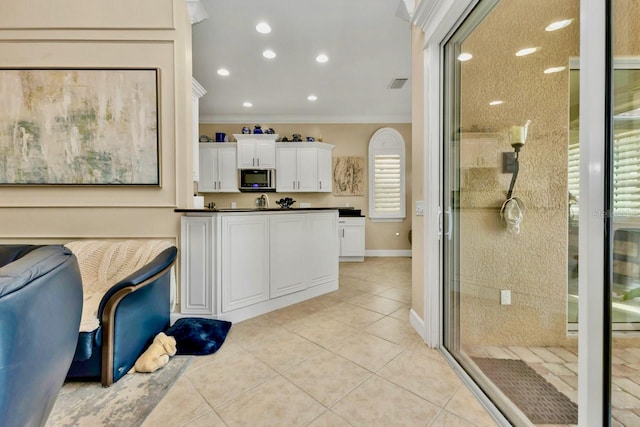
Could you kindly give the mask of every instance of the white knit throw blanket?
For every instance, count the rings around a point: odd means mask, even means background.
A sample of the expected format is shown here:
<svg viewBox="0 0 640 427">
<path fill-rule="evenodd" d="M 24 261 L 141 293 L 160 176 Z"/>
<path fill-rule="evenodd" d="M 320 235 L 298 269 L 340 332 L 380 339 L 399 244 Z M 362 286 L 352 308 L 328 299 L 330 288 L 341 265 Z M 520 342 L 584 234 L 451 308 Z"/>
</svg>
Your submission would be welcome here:
<svg viewBox="0 0 640 427">
<path fill-rule="evenodd" d="M 65 245 L 77 257 L 80 268 L 84 294 L 83 301 L 82 318 L 80 326 L 80 332 L 87 332 L 95 330 L 99 325 L 98 310 L 101 299 L 108 289 L 155 258 L 161 252 L 172 245 L 168 242 L 160 240 L 95 241 L 72 241 Z"/>
</svg>

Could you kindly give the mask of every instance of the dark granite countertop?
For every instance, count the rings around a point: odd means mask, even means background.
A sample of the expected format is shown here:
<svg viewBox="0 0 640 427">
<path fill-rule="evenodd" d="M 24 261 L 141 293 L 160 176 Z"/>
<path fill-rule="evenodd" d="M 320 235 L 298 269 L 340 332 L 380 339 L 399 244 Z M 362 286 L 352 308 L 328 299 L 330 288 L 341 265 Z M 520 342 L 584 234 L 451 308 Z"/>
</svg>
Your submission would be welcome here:
<svg viewBox="0 0 640 427">
<path fill-rule="evenodd" d="M 364 217 L 359 209 L 357 210 L 351 207 L 325 207 L 285 208 L 276 207 L 272 208 L 217 208 L 211 209 L 207 208 L 201 209 L 187 209 L 177 208 L 173 211 L 180 213 L 235 213 L 258 212 L 282 212 L 305 211 L 339 210 L 339 216 L 357 217 Z"/>
<path fill-rule="evenodd" d="M 342 208 L 332 207 L 320 207 L 298 208 L 284 208 L 276 207 L 274 208 L 218 208 L 210 209 L 206 208 L 202 209 L 174 209 L 175 212 L 194 213 L 223 213 L 246 212 L 274 212 L 297 211 L 331 210 L 337 210 Z"/>
</svg>

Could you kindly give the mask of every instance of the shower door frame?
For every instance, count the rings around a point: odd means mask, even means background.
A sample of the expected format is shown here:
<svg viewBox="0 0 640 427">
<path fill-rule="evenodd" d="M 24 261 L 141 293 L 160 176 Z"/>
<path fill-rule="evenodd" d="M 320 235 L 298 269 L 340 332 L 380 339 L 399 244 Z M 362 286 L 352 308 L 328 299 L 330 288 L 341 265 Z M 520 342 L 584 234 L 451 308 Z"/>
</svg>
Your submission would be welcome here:
<svg viewBox="0 0 640 427">
<path fill-rule="evenodd" d="M 610 264 L 607 260 L 611 253 L 609 204 L 606 199 L 609 195 L 609 159 L 605 149 L 610 140 L 610 80 L 611 76 L 610 23 L 611 0 L 580 0 L 580 24 L 581 98 L 590 102 L 580 102 L 580 118 L 581 162 L 580 166 L 581 210 L 594 214 L 580 216 L 579 244 L 580 260 L 579 292 L 582 298 L 579 307 L 579 381 L 578 386 L 579 422 L 581 426 L 593 427 L 610 424 L 610 352 L 610 295 L 606 291 L 610 278 Z M 442 209 L 444 197 L 443 179 L 444 105 L 443 45 L 479 1 L 473 0 L 421 0 L 416 9 L 412 22 L 425 32 L 424 61 L 424 178 L 425 198 L 428 202 L 424 234 L 424 305 L 425 309 L 423 335 L 430 346 L 439 348 L 492 415 L 502 424 L 507 423 L 504 417 L 443 346 L 443 301 L 444 239 L 450 225 Z"/>
</svg>

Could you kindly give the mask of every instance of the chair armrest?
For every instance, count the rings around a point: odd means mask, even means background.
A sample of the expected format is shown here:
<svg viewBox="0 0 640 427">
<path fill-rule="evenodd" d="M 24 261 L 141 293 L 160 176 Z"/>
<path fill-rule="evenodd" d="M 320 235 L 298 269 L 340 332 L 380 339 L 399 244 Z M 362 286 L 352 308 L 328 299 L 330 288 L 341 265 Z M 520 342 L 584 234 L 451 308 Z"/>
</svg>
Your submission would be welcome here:
<svg viewBox="0 0 640 427">
<path fill-rule="evenodd" d="M 172 247 L 163 251 L 149 263 L 113 286 L 107 291 L 101 301 L 98 314 L 102 328 L 102 336 L 101 379 L 102 385 L 106 387 L 112 385 L 114 378 L 114 366 L 113 368 L 115 346 L 114 342 L 115 326 L 115 317 L 118 306 L 126 296 L 141 295 L 135 292 L 156 281 L 168 273 L 175 261 L 178 248 Z M 119 371 L 118 378 L 123 374 Z M 168 304 L 165 310 L 169 310 Z"/>
<path fill-rule="evenodd" d="M 111 287 L 105 294 L 101 300 L 98 311 L 98 318 L 103 320 L 103 315 L 106 305 L 112 297 L 121 290 L 125 288 L 131 288 L 132 293 L 136 289 L 144 286 L 152 282 L 158 277 L 165 273 L 174 264 L 177 254 L 177 247 L 171 247 L 166 249 L 159 254 L 150 262 Z"/>
</svg>

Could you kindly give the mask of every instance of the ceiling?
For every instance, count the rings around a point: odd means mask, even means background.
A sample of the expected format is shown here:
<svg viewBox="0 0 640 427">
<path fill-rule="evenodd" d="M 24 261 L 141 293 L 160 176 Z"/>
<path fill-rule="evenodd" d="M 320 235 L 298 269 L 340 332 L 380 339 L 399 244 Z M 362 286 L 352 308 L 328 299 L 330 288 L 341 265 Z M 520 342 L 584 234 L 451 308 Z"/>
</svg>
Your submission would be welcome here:
<svg viewBox="0 0 640 427">
<path fill-rule="evenodd" d="M 387 88 L 394 78 L 409 78 L 411 66 L 410 24 L 396 15 L 401 2 L 396 0 L 199 0 L 210 18 L 193 25 L 193 72 L 195 79 L 208 91 L 200 100 L 200 120 L 204 123 L 244 123 L 248 124 L 295 123 L 377 123 L 410 122 L 411 104 L 411 79 L 400 89 Z M 263 20 L 273 28 L 270 34 L 259 34 L 254 27 Z M 276 52 L 276 58 L 268 60 L 261 55 L 266 48 Z M 323 64 L 315 62 L 315 57 L 321 53 L 327 54 L 329 61 Z M 230 76 L 221 77 L 216 72 L 221 66 L 229 70 Z M 306 98 L 312 93 L 319 99 L 311 102 Z M 247 100 L 254 105 L 249 108 L 242 106 Z"/>
</svg>

